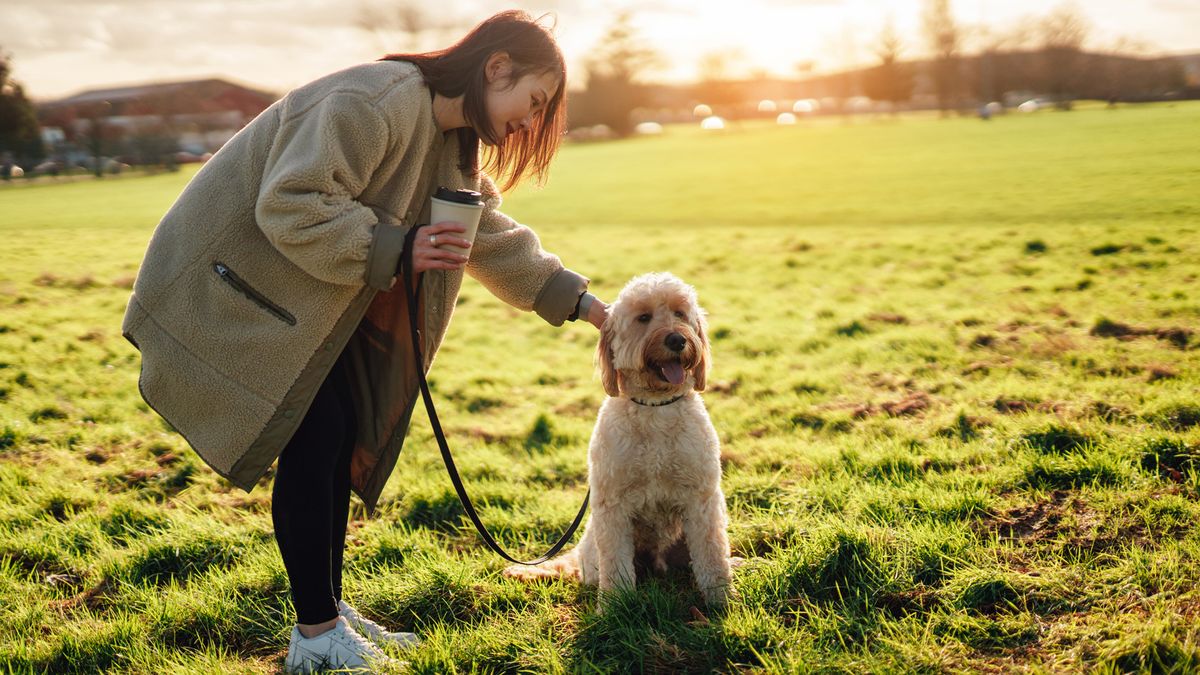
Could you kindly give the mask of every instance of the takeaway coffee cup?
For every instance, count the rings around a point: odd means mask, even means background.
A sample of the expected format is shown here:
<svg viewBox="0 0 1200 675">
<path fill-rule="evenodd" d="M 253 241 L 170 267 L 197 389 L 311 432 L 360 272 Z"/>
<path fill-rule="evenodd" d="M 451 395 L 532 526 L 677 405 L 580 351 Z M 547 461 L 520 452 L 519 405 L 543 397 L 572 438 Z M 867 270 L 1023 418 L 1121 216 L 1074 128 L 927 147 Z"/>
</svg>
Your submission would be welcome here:
<svg viewBox="0 0 1200 675">
<path fill-rule="evenodd" d="M 466 232 L 453 234 L 473 242 L 476 236 L 479 221 L 484 206 L 480 193 L 466 189 L 452 190 L 440 186 L 431 200 L 431 225 L 449 221 L 461 224 L 466 227 Z M 469 250 L 449 244 L 439 244 L 438 248 L 469 256 Z"/>
</svg>

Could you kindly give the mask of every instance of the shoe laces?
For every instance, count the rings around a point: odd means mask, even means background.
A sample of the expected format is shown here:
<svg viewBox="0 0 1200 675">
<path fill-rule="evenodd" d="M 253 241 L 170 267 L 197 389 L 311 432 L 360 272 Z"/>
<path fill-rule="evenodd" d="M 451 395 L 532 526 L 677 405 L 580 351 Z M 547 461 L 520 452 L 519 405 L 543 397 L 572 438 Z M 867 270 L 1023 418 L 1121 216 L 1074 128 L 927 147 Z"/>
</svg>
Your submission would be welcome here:
<svg viewBox="0 0 1200 675">
<path fill-rule="evenodd" d="M 389 632 L 381 625 L 361 615 L 352 607 L 347 606 L 344 615 L 356 629 L 365 629 L 365 631 L 376 635 L 384 635 Z"/>
<path fill-rule="evenodd" d="M 357 647 L 358 651 L 374 656 L 382 653 L 376 646 L 347 624 L 343 626 L 339 634 L 342 642 L 353 648 Z"/>
</svg>

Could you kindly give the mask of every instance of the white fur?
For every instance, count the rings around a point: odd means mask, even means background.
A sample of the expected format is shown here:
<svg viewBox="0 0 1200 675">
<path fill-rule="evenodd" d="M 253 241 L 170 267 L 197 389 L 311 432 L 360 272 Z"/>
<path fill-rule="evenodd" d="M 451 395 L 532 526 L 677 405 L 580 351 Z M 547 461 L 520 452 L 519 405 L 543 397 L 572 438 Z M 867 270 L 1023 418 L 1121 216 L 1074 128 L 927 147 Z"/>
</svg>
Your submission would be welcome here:
<svg viewBox="0 0 1200 675">
<path fill-rule="evenodd" d="M 695 290 L 670 274 L 647 274 L 631 280 L 609 308 L 597 353 L 602 378 L 609 397 L 602 404 L 590 442 L 588 459 L 592 511 L 579 545 L 563 556 L 534 567 L 516 565 L 505 570 L 505 575 L 525 579 L 553 576 L 575 576 L 603 591 L 636 584 L 635 555 L 646 560 L 658 572 L 689 559 L 697 584 L 708 605 L 723 605 L 732 591 L 725 500 L 720 485 L 721 472 L 719 439 L 698 392 L 704 388 L 709 362 L 705 313 L 697 303 Z M 676 358 L 686 374 L 680 384 L 674 386 L 658 375 L 656 364 Z M 666 346 L 665 338 L 674 332 L 683 337 L 686 345 L 678 355 Z M 660 404 L 682 394 L 682 399 L 662 406 L 642 405 L 631 400 Z"/>
</svg>

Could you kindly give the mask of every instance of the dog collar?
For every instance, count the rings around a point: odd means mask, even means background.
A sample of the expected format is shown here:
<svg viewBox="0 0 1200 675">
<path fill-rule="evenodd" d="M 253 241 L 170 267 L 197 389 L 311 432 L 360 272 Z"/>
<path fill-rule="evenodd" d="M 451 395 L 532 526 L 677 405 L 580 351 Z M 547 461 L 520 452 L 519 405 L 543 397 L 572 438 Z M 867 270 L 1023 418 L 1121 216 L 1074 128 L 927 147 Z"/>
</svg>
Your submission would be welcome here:
<svg viewBox="0 0 1200 675">
<path fill-rule="evenodd" d="M 684 393 L 680 395 L 668 400 L 660 402 L 644 402 L 630 396 L 630 400 L 640 405 L 652 407 L 656 407 L 668 405 L 680 400 L 684 397 Z"/>
</svg>

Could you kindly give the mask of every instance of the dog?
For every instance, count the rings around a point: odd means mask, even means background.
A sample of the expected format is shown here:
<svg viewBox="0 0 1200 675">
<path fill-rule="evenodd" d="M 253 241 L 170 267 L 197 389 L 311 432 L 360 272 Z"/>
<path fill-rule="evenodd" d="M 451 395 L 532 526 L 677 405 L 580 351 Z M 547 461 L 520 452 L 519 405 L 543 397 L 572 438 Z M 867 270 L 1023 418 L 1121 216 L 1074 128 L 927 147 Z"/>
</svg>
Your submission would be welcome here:
<svg viewBox="0 0 1200 675">
<path fill-rule="evenodd" d="M 699 393 L 705 388 L 711 358 L 706 333 L 706 315 L 693 288 L 669 273 L 652 273 L 631 279 L 608 310 L 597 349 L 597 361 L 606 394 L 590 440 L 588 458 L 591 513 L 578 546 L 560 557 L 536 566 L 511 565 L 504 576 L 529 580 L 548 577 L 573 577 L 600 589 L 602 606 L 607 591 L 635 587 L 638 569 L 660 573 L 690 565 L 699 589 L 709 607 L 722 607 L 733 594 L 725 499 L 721 488 L 720 442 Z"/>
</svg>

